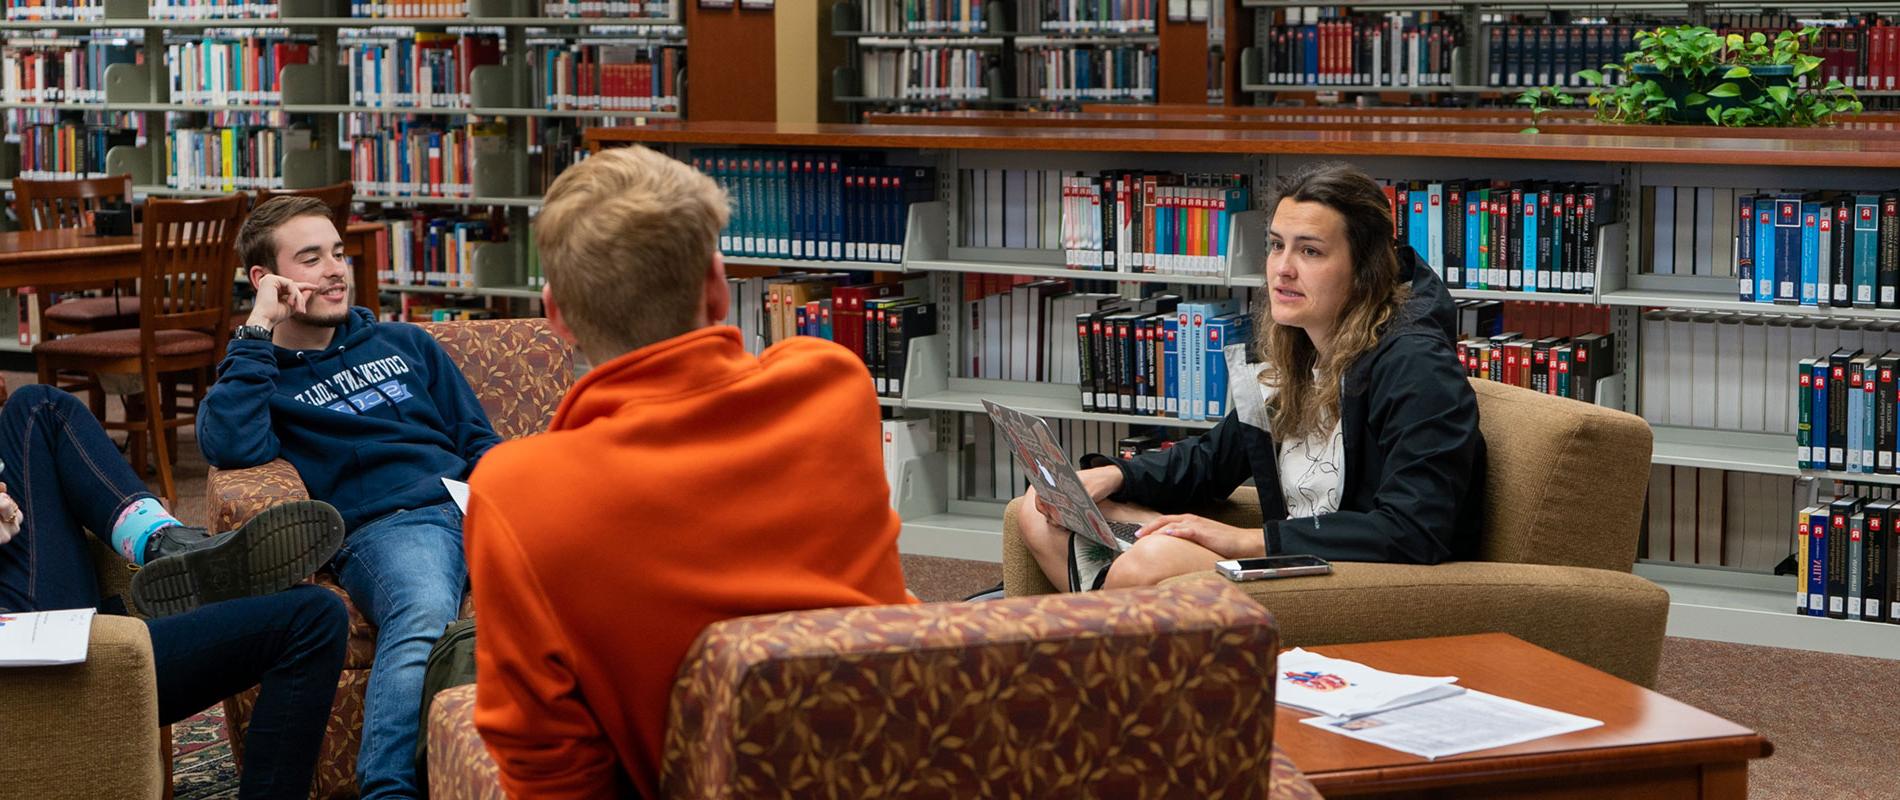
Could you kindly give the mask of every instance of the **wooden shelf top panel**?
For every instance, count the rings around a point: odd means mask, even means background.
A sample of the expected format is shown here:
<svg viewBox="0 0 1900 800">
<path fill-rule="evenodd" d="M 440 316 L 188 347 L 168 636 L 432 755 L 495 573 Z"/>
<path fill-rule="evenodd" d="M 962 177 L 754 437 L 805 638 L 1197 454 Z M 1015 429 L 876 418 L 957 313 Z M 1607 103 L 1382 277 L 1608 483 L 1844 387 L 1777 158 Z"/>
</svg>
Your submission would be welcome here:
<svg viewBox="0 0 1900 800">
<path fill-rule="evenodd" d="M 1351 114 L 1321 113 L 1291 113 L 1268 116 L 1229 113 L 1219 108 L 1197 115 L 1129 110 L 1094 112 L 1044 112 L 972 110 L 868 114 L 864 121 L 869 124 L 952 126 L 974 125 L 1037 128 L 1123 128 L 1236 130 L 1386 131 L 1403 129 L 1456 133 L 1519 133 L 1531 125 L 1529 114 L 1500 109 L 1489 115 L 1415 115 L 1404 109 L 1371 109 Z M 1788 131 L 1771 128 L 1735 128 L 1598 124 L 1586 116 L 1544 120 L 1539 127 L 1545 132 L 1623 136 L 1681 136 L 1768 139 L 1788 138 Z M 1801 138 L 1855 139 L 1900 139 L 1900 117 L 1888 116 L 1799 131 Z"/>
<path fill-rule="evenodd" d="M 1900 139 L 1828 139 L 1797 132 L 1797 138 L 1723 138 L 1704 136 L 1650 136 L 1452 132 L 1425 130 L 1345 131 L 1150 129 L 1137 136 L 1124 128 L 1031 128 L 998 126 L 859 125 L 808 123 L 689 122 L 632 128 L 591 128 L 585 133 L 588 144 L 665 143 L 738 146 L 1101 152 L 1109 153 L 1268 154 L 1428 157 L 1726 165 L 1855 168 L 1900 168 Z"/>
</svg>

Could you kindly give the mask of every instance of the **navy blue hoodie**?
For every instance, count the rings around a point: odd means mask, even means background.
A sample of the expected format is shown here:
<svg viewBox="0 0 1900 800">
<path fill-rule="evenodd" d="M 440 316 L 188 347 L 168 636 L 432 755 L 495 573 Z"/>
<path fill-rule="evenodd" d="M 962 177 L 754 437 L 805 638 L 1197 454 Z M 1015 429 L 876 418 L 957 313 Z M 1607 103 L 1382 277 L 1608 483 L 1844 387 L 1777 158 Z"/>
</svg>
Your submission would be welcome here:
<svg viewBox="0 0 1900 800">
<path fill-rule="evenodd" d="M 233 339 L 196 419 L 199 442 L 208 462 L 221 470 L 258 466 L 281 456 L 297 468 L 311 496 L 338 508 L 348 529 L 398 510 L 421 508 L 448 500 L 441 477 L 465 480 L 479 458 L 499 440 L 465 377 L 432 336 L 415 325 L 376 322 L 370 310 L 356 307 L 323 350 L 289 350 L 265 341 Z"/>
</svg>

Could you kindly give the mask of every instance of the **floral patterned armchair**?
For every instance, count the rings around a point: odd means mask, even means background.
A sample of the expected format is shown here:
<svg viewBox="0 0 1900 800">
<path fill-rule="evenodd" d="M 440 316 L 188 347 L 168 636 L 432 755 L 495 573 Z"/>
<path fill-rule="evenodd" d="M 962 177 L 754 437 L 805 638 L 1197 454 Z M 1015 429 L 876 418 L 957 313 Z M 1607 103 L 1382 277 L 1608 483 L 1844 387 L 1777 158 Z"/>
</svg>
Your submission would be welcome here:
<svg viewBox="0 0 1900 800">
<path fill-rule="evenodd" d="M 844 797 L 1258 797 L 1293 800 L 1320 796 L 1272 744 L 1277 630 L 1269 612 L 1225 581 L 1199 581 L 1165 587 L 983 602 L 813 610 L 735 619 L 709 626 L 683 662 L 671 701 L 662 777 L 665 796 L 687 798 Z M 496 767 L 473 726 L 474 685 L 438 693 L 429 718 L 431 796 L 438 800 L 502 798 Z"/>
</svg>

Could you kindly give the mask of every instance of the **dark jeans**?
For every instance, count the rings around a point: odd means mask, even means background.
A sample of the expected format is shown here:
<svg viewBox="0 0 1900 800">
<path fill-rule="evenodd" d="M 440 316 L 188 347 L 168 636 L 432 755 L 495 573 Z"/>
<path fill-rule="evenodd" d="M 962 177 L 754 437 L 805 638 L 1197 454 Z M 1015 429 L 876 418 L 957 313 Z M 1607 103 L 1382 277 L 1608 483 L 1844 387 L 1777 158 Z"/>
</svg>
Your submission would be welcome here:
<svg viewBox="0 0 1900 800">
<path fill-rule="evenodd" d="M 256 684 L 262 687 L 245 741 L 241 798 L 301 797 L 307 793 L 347 647 L 347 615 L 340 600 L 328 591 L 310 585 L 271 595 L 224 602 L 147 623 L 153 645 L 161 724 L 171 724 Z M 93 558 L 85 539 L 87 529 L 105 540 L 119 511 L 136 499 L 151 496 L 84 405 L 66 392 L 35 385 L 16 390 L 0 411 L 0 479 L 24 512 L 22 531 L 0 548 L 0 612 L 97 607 L 101 602 Z"/>
</svg>

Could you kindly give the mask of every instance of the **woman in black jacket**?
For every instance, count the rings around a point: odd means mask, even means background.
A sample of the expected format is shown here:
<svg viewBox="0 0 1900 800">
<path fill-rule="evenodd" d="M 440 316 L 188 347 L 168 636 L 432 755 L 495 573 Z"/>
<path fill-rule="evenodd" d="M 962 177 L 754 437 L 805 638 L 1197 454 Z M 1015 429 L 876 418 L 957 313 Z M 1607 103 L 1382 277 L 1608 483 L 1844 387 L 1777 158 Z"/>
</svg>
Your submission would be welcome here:
<svg viewBox="0 0 1900 800">
<path fill-rule="evenodd" d="M 1445 286 L 1410 247 L 1395 247 L 1392 209 L 1379 184 L 1353 166 L 1333 162 L 1308 167 L 1275 181 L 1266 269 L 1267 299 L 1257 323 L 1259 364 L 1245 365 L 1245 347 L 1229 348 L 1230 375 L 1258 374 L 1259 386 L 1235 379 L 1232 412 L 1212 430 L 1165 450 L 1082 471 L 1079 477 L 1111 519 L 1144 523 L 1136 543 L 1103 568 L 1093 558 L 1079 558 L 1070 531 L 1051 524 L 1031 489 L 1017 519 L 1023 539 L 1052 583 L 1075 589 L 1148 585 L 1178 575 L 1209 570 L 1217 560 L 1274 554 L 1313 554 L 1332 560 L 1432 564 L 1469 556 L 1480 534 L 1485 448 L 1479 431 L 1477 401 L 1454 350 L 1456 312 Z M 1258 485 L 1265 529 L 1241 529 L 1181 511 L 1225 498 L 1250 477 Z"/>
</svg>

